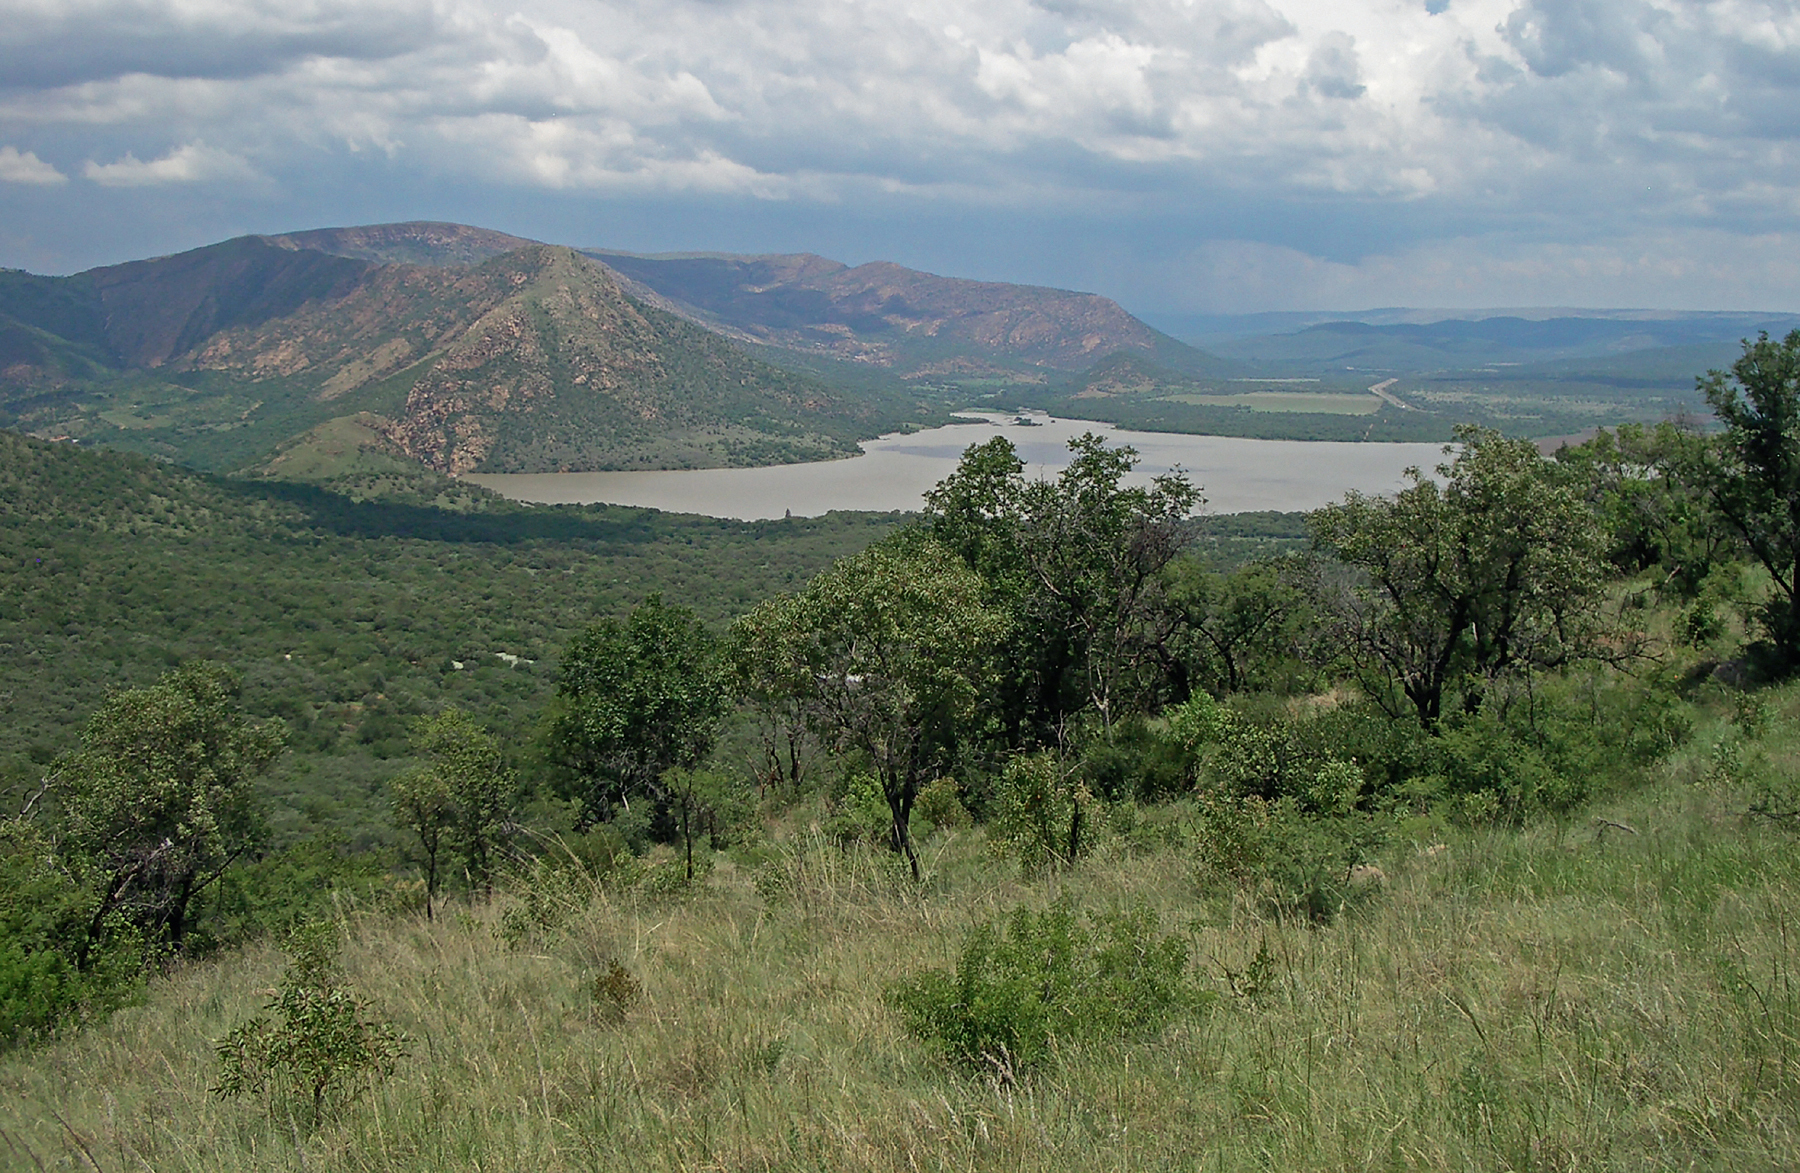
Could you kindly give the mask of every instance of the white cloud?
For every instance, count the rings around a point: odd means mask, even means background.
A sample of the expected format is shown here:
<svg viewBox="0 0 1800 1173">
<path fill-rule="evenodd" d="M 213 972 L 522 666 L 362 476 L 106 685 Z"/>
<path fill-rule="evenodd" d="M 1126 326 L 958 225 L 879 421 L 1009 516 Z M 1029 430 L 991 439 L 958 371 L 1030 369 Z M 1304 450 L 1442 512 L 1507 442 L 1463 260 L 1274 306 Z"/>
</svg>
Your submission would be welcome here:
<svg viewBox="0 0 1800 1173">
<path fill-rule="evenodd" d="M 1501 276 L 1518 241 L 1573 249 L 1596 240 L 1786 239 L 1800 228 L 1800 9 L 1788 0 L 1106 0 L 420 0 L 0 0 L 0 138 L 55 135 L 91 159 L 88 177 L 110 186 L 307 175 L 322 159 L 358 161 L 375 187 L 394 174 L 470 189 L 853 204 L 864 194 L 987 215 L 1078 209 L 1090 215 L 1193 215 L 1197 231 L 1297 255 L 1397 256 L 1437 240 L 1450 252 L 1475 246 Z M 1294 207 L 1296 220 L 1208 228 L 1209 207 Z M 1306 209 L 1342 212 L 1348 238 L 1321 245 Z"/>
<path fill-rule="evenodd" d="M 40 159 L 34 152 L 21 152 L 12 146 L 0 147 L 0 182 L 26 185 L 45 186 L 63 184 L 68 178 L 53 165 Z"/>
<path fill-rule="evenodd" d="M 163 157 L 149 161 L 141 161 L 129 152 L 115 162 L 104 164 L 89 161 L 84 168 L 85 177 L 104 187 L 138 187 L 218 181 L 258 180 L 262 177 L 246 160 L 230 152 L 211 148 L 200 142 L 193 142 L 177 148 Z"/>
</svg>

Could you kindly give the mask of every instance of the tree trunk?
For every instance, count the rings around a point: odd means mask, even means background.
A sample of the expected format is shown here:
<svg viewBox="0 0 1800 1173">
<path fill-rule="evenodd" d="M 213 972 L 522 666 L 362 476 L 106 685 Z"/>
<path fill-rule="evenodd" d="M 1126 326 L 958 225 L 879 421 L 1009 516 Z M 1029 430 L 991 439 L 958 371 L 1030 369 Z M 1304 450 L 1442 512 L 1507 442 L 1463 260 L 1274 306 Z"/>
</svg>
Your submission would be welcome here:
<svg viewBox="0 0 1800 1173">
<path fill-rule="evenodd" d="M 910 814 L 916 786 L 910 779 L 895 785 L 887 791 L 892 819 L 890 836 L 892 849 L 907 859 L 913 880 L 918 881 L 921 877 L 921 870 L 910 834 Z"/>
</svg>

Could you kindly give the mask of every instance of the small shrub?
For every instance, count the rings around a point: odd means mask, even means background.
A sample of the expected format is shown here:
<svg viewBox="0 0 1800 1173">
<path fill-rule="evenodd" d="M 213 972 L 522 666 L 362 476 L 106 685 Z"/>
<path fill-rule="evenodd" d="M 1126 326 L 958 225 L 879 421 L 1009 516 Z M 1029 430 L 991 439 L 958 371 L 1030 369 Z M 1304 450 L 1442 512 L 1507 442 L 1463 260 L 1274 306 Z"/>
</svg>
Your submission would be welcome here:
<svg viewBox="0 0 1800 1173">
<path fill-rule="evenodd" d="M 1252 1006 L 1259 1006 L 1275 988 L 1281 972 L 1264 936 L 1256 951 L 1240 970 L 1225 968 L 1224 972 L 1231 995 Z"/>
<path fill-rule="evenodd" d="M 873 775 L 859 771 L 846 774 L 830 798 L 830 812 L 824 827 L 827 833 L 843 846 L 858 844 L 881 846 L 891 842 L 893 818 L 880 783 Z"/>
<path fill-rule="evenodd" d="M 972 817 L 961 801 L 960 790 L 955 778 L 943 777 L 934 780 L 919 791 L 914 804 L 914 814 L 936 829 L 961 829 L 972 825 Z"/>
<path fill-rule="evenodd" d="M 369 1018 L 364 1007 L 341 985 L 335 928 L 327 923 L 314 923 L 297 930 L 288 944 L 293 958 L 265 1015 L 238 1026 L 214 1046 L 222 1071 L 213 1093 L 223 1099 L 247 1093 L 289 1096 L 307 1105 L 311 1124 L 319 1123 L 332 1097 L 349 1098 L 363 1085 L 388 1075 L 405 1053 L 401 1034 L 391 1025 Z"/>
<path fill-rule="evenodd" d="M 1733 721 L 1747 740 L 1758 740 L 1767 732 L 1771 719 L 1770 709 L 1765 697 L 1758 693 L 1740 692 L 1733 697 Z"/>
<path fill-rule="evenodd" d="M 1187 791 L 1190 784 L 1187 767 L 1189 756 L 1185 749 L 1141 717 L 1133 717 L 1117 723 L 1107 735 L 1101 736 L 1098 730 L 1091 730 L 1080 747 L 1080 769 L 1089 790 L 1107 802 L 1130 801 L 1161 802 Z"/>
<path fill-rule="evenodd" d="M 642 999 L 642 986 L 636 977 L 623 965 L 615 959 L 609 959 L 604 968 L 595 974 L 590 984 L 596 1018 L 604 1024 L 616 1026 L 622 1024 L 631 1008 Z"/>
<path fill-rule="evenodd" d="M 1728 627 L 1724 617 L 1720 615 L 1714 599 L 1704 593 L 1683 613 L 1678 621 L 1678 633 L 1682 642 L 1694 648 L 1705 650 L 1728 634 Z"/>
<path fill-rule="evenodd" d="M 503 888 L 514 898 L 503 910 L 494 934 L 509 947 L 518 948 L 556 934 L 575 913 L 588 905 L 599 891 L 601 883 L 574 852 L 564 854 L 539 856 L 509 877 Z M 608 859 L 608 878 L 630 864 L 629 852 Z"/>
<path fill-rule="evenodd" d="M 0 820 L 0 1048 L 29 1043 L 102 1019 L 114 1009 L 135 1001 L 143 989 L 146 967 L 156 956 L 133 925 L 117 912 L 103 920 L 98 934 L 90 934 L 90 894 L 54 862 L 50 842 L 20 820 Z M 85 969 L 76 963 L 84 941 L 90 945 Z"/>
<path fill-rule="evenodd" d="M 891 986 L 888 997 L 910 1033 L 966 1068 L 994 1072 L 1003 1080 L 1048 1060 L 1062 1042 L 1119 1040 L 1142 1036 L 1174 1018 L 1202 1010 L 1212 999 L 1187 974 L 1188 950 L 1181 938 L 1161 935 L 1153 911 L 1081 915 L 1065 900 L 1038 914 L 1020 907 L 1001 925 L 982 926 L 968 934 L 954 971 L 929 970 Z"/>
<path fill-rule="evenodd" d="M 649 897 L 680 897 L 690 895 L 702 885 L 714 866 L 712 854 L 702 854 L 693 860 L 693 875 L 688 875 L 688 866 L 681 855 L 666 847 L 658 847 L 641 857 L 621 859 L 606 883 L 609 889 Z"/>
<path fill-rule="evenodd" d="M 1008 762 L 1000 780 L 988 829 L 998 847 L 1016 858 L 1027 873 L 1071 862 L 1082 852 L 1083 823 L 1093 800 L 1077 771 L 1066 767 L 1054 754 L 1041 753 L 1017 757 Z"/>
<path fill-rule="evenodd" d="M 1333 770 L 1328 763 L 1315 782 L 1315 787 L 1344 805 L 1335 810 L 1305 809 L 1297 799 L 1286 798 L 1271 802 L 1254 795 L 1240 798 L 1218 793 L 1201 794 L 1196 811 L 1196 842 L 1201 885 L 1229 882 L 1267 903 L 1276 914 L 1326 923 L 1352 903 L 1369 897 L 1370 888 L 1352 883 L 1352 873 L 1386 840 L 1389 826 L 1383 817 L 1351 808 L 1353 766 Z"/>
</svg>

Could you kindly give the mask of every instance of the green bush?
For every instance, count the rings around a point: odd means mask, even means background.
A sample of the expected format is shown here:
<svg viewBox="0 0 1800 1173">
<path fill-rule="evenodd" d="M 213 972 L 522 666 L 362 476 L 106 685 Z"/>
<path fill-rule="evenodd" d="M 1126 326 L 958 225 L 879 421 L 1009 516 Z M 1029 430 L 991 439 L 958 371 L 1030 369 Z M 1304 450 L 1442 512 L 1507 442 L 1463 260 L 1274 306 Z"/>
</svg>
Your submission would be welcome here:
<svg viewBox="0 0 1800 1173">
<path fill-rule="evenodd" d="M 341 983 L 335 925 L 316 922 L 298 929 L 288 943 L 293 959 L 266 1014 L 239 1026 L 214 1046 L 222 1070 L 213 1094 L 226 1099 L 247 1093 L 271 1095 L 271 1113 L 283 1103 L 304 1105 L 311 1124 L 318 1124 L 332 1098 L 348 1099 L 362 1086 L 389 1074 L 405 1053 L 401 1034 L 392 1026 L 367 1017 L 367 1011 Z"/>
<path fill-rule="evenodd" d="M 95 1021 L 136 998 L 143 988 L 148 952 L 142 936 L 118 914 L 106 919 L 82 967 L 78 960 L 97 898 L 54 863 L 50 841 L 20 820 L 0 820 L 0 1047 L 37 1040 L 68 1026 Z"/>
<path fill-rule="evenodd" d="M 972 817 L 961 800 L 960 789 L 954 778 L 941 777 L 922 787 L 915 801 L 914 815 L 937 829 L 961 829 L 972 825 Z"/>
<path fill-rule="evenodd" d="M 1166 800 L 1185 791 L 1189 785 L 1185 751 L 1140 716 L 1119 721 L 1107 736 L 1091 735 L 1079 747 L 1081 773 L 1091 793 L 1107 802 L 1130 801 L 1154 802 Z"/>
<path fill-rule="evenodd" d="M 1373 886 L 1357 882 L 1357 871 L 1387 839 L 1390 824 L 1383 816 L 1355 809 L 1350 784 L 1356 770 L 1338 762 L 1321 771 L 1314 785 L 1321 795 L 1336 796 L 1336 809 L 1306 808 L 1295 797 L 1269 801 L 1255 795 L 1237 796 L 1210 791 L 1199 796 L 1195 816 L 1199 879 L 1204 888 L 1229 883 L 1254 896 L 1278 916 L 1292 916 L 1323 924 L 1373 891 Z"/>
<path fill-rule="evenodd" d="M 861 769 L 846 772 L 828 796 L 829 812 L 824 828 L 831 837 L 844 846 L 859 844 L 879 846 L 891 843 L 893 818 L 880 783 L 872 774 Z"/>
<path fill-rule="evenodd" d="M 1121 913 L 1081 915 L 1065 900 L 1040 913 L 1017 908 L 1003 924 L 980 926 L 967 936 L 954 971 L 928 970 L 891 986 L 887 997 L 910 1033 L 964 1067 L 993 1073 L 1004 1079 L 1049 1060 L 1064 1043 L 1127 1040 L 1155 1031 L 1172 1019 L 1202 1010 L 1213 998 L 1187 974 L 1188 948 L 1179 937 L 1159 934 L 1156 914 L 1143 908 Z"/>
<path fill-rule="evenodd" d="M 987 829 L 998 847 L 1018 860 L 1027 873 L 1072 862 L 1081 853 L 1085 817 L 1094 803 L 1077 766 L 1067 765 L 1054 754 L 1046 752 L 1016 757 L 1007 763 L 997 788 Z"/>
</svg>

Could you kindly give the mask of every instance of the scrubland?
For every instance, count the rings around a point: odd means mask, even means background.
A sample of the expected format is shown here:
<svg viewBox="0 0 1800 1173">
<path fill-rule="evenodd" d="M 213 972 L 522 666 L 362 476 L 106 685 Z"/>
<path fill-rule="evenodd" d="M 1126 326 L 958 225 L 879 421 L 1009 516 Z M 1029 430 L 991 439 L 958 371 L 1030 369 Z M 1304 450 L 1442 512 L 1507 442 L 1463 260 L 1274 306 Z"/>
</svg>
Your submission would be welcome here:
<svg viewBox="0 0 1800 1173">
<path fill-rule="evenodd" d="M 1077 866 L 1026 876 L 975 828 L 921 834 L 925 878 L 916 884 L 886 851 L 832 841 L 804 803 L 774 817 L 764 843 L 719 854 L 693 885 L 595 878 L 572 864 L 491 899 L 453 902 L 437 919 L 345 899 L 336 906 L 349 986 L 369 1011 L 404 1032 L 406 1054 L 388 1077 L 355 1084 L 316 1121 L 281 1095 L 219 1099 L 214 1043 L 268 1002 L 284 961 L 274 943 L 175 969 L 107 1023 L 0 1064 L 0 1148 L 12 1168 L 129 1170 L 1022 1169 L 1774 1169 L 1800 1164 L 1800 1013 L 1791 922 L 1800 903 L 1800 866 L 1789 827 L 1748 814 L 1754 775 L 1791 774 L 1800 745 L 1790 718 L 1800 691 L 1773 694 L 1767 731 L 1754 738 L 1721 713 L 1702 713 L 1694 738 L 1642 782 L 1565 816 L 1517 827 L 1406 820 L 1338 911 L 1324 921 L 1282 915 L 1251 885 L 1220 884 L 1199 866 L 1182 804 L 1109 813 L 1112 829 Z M 1063 1044 L 1031 1070 L 958 1066 L 906 1032 L 887 995 L 901 977 L 954 961 L 972 927 L 1061 899 L 1087 909 L 1147 908 L 1187 946 L 1189 975 L 1215 996 L 1144 1036 Z"/>
</svg>

